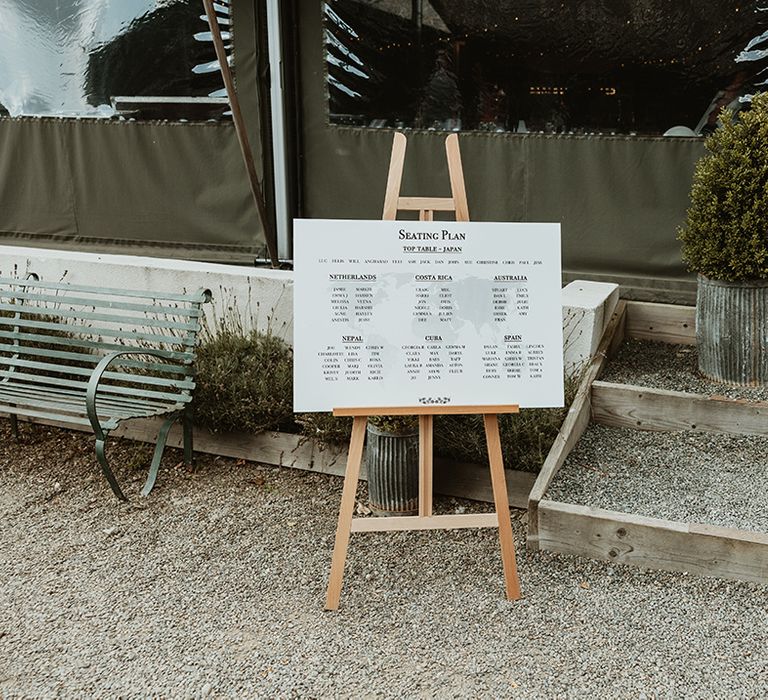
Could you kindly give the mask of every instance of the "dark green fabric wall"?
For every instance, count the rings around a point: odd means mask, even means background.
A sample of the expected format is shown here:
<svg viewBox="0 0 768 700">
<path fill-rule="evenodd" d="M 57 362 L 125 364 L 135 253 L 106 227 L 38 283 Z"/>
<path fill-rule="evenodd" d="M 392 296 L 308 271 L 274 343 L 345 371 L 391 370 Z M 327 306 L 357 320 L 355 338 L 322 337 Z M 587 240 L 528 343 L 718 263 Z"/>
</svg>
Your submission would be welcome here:
<svg viewBox="0 0 768 700">
<path fill-rule="evenodd" d="M 264 237 L 251 196 L 233 125 L 228 123 L 123 122 L 109 120 L 41 119 L 0 119 L 0 243 L 221 261 L 251 261 L 264 250 Z M 238 88 L 257 162 L 261 169 L 262 155 L 257 83 L 260 54 L 257 49 L 255 7 L 252 0 L 235 0 L 233 11 L 238 26 L 235 47 Z"/>
<path fill-rule="evenodd" d="M 459 135 L 471 218 L 480 221 L 553 221 L 562 223 L 564 267 L 568 276 L 613 279 L 634 289 L 635 295 L 661 299 L 689 296 L 692 285 L 680 259 L 676 230 L 685 215 L 694 163 L 705 152 L 701 139 L 523 135 L 478 132 Z M 315 0 L 299 0 L 300 26 L 303 144 L 302 174 L 304 217 L 380 218 L 393 133 L 387 130 L 338 127 L 328 125 L 320 3 Z M 444 132 L 407 132 L 408 138 L 403 195 L 444 195 L 450 193 L 443 144 Z"/>
<path fill-rule="evenodd" d="M 44 119 L 0 120 L 0 243 L 243 262 L 263 251 L 263 234 L 252 202 L 232 125 L 113 122 Z M 556 136 L 467 133 L 460 136 L 471 215 L 474 220 L 562 221 L 565 275 L 617 280 L 659 300 L 691 289 L 690 278 L 680 260 L 675 230 L 684 217 L 694 163 L 704 150 L 698 139 Z M 299 81 L 298 89 L 300 214 L 307 217 L 378 218 L 381 214 L 392 131 L 335 127 L 328 125 L 320 1 L 297 0 Z M 256 2 L 235 0 L 234 10 L 237 23 L 236 54 L 238 87 L 258 164 L 263 167 L 258 80 L 264 81 L 265 54 L 257 35 Z M 442 195 L 449 190 L 442 133 L 410 132 L 403 194 Z"/>
</svg>

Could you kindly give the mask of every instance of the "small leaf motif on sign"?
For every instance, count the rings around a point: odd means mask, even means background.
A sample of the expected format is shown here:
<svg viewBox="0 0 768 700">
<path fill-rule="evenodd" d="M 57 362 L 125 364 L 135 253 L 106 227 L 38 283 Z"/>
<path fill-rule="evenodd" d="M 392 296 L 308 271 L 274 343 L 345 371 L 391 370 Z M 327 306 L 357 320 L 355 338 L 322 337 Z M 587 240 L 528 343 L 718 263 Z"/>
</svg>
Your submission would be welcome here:
<svg viewBox="0 0 768 700">
<path fill-rule="evenodd" d="M 424 405 L 442 405 L 450 403 L 450 397 L 420 397 L 418 402 Z"/>
</svg>

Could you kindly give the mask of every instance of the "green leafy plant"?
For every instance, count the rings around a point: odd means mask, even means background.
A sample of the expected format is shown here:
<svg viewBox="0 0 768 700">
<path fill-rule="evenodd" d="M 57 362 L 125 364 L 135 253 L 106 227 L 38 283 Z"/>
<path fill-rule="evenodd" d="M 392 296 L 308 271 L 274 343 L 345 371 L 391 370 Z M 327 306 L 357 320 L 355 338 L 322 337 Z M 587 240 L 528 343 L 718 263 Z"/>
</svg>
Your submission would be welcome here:
<svg viewBox="0 0 768 700">
<path fill-rule="evenodd" d="M 409 435 L 418 431 L 419 426 L 418 417 L 411 415 L 406 415 L 402 416 L 376 416 L 370 417 L 368 423 L 381 431 L 395 435 Z"/>
<path fill-rule="evenodd" d="M 212 332 L 206 332 L 198 350 L 196 387 L 192 407 L 193 421 L 213 432 L 241 431 L 255 433 L 265 430 L 295 430 L 292 403 L 293 396 L 292 387 L 293 351 L 283 340 L 270 332 L 244 331 L 239 322 L 230 318 L 223 322 Z"/>
<path fill-rule="evenodd" d="M 541 467 L 557 435 L 578 387 L 582 374 L 577 373 L 565 379 L 565 408 L 525 409 L 518 414 L 499 416 L 501 442 L 505 465 L 509 469 L 537 472 Z M 436 416 L 434 427 L 434 444 L 436 453 L 448 459 L 487 464 L 487 450 L 482 416 Z M 335 417 L 327 412 L 297 415 L 297 421 L 301 426 L 304 435 L 332 444 L 344 444 L 348 442 L 351 434 L 352 418 Z M 410 433 L 418 429 L 418 418 L 411 416 L 384 416 L 371 418 L 370 422 L 381 429 L 393 433 Z"/>
<path fill-rule="evenodd" d="M 768 278 L 768 92 L 752 99 L 752 107 L 736 116 L 727 110 L 722 117 L 722 126 L 707 139 L 706 146 L 709 152 L 697 163 L 691 193 L 691 203 L 684 226 L 679 231 L 683 257 L 690 269 L 708 278 L 725 281 L 740 281 Z"/>
<path fill-rule="evenodd" d="M 296 415 L 296 421 L 301 427 L 304 436 L 329 444 L 337 444 L 342 445 L 349 442 L 352 428 L 352 418 L 334 416 L 332 413 L 305 413 Z M 414 416 L 375 416 L 369 418 L 369 423 L 383 431 L 397 435 L 406 435 L 418 431 L 418 418 Z"/>
<path fill-rule="evenodd" d="M 507 469 L 535 472 L 539 471 L 559 431 L 578 388 L 580 378 L 579 374 L 565 378 L 565 408 L 553 408 L 524 409 L 518 414 L 499 415 L 499 428 L 504 464 Z M 482 415 L 436 417 L 434 443 L 437 454 L 454 460 L 488 464 L 487 446 Z"/>
<path fill-rule="evenodd" d="M 344 445 L 350 440 L 352 418 L 336 417 L 329 413 L 306 413 L 294 415 L 292 411 L 292 378 L 293 352 L 286 343 L 271 333 L 245 332 L 238 321 L 230 319 L 204 334 L 198 353 L 197 382 L 192 408 L 194 422 L 215 432 L 278 430 L 297 432 L 326 444 Z M 578 386 L 579 376 L 566 377 L 566 408 L 542 409 L 527 409 L 516 415 L 500 416 L 501 438 L 505 464 L 508 468 L 536 471 L 540 468 L 557 434 Z M 450 459 L 480 463 L 488 462 L 482 416 L 442 416 L 435 419 L 435 451 Z M 380 416 L 369 419 L 372 424 L 382 430 L 397 434 L 408 434 L 418 430 L 418 418 L 414 416 Z"/>
<path fill-rule="evenodd" d="M 339 417 L 327 412 L 320 412 L 316 413 L 302 413 L 296 415 L 296 421 L 305 437 L 314 439 L 324 444 L 343 445 L 349 442 L 351 434 L 353 419 L 349 417 Z"/>
</svg>

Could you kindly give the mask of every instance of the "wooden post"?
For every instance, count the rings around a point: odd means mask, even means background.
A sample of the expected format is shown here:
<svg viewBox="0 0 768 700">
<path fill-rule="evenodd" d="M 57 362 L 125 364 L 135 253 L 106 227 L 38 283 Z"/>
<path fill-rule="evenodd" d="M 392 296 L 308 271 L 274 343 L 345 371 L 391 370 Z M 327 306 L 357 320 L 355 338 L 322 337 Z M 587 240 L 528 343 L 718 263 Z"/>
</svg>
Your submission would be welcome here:
<svg viewBox="0 0 768 700">
<path fill-rule="evenodd" d="M 457 134 L 452 134 L 446 138 L 446 151 L 448 163 L 449 176 L 451 184 L 452 197 L 456 207 L 456 221 L 470 221 L 469 212 L 466 193 L 462 162 L 461 160 Z"/>
<path fill-rule="evenodd" d="M 419 516 L 426 517 L 432 516 L 433 484 L 432 474 L 433 470 L 433 415 L 419 415 Z"/>
<path fill-rule="evenodd" d="M 433 221 L 435 211 L 454 212 L 456 221 L 469 221 L 469 211 L 457 133 L 447 136 L 445 144 L 452 197 L 404 197 L 400 195 L 407 143 L 406 135 L 397 132 L 394 136 L 384 202 L 382 220 L 395 220 L 399 211 L 417 211 L 421 221 Z"/>
<path fill-rule="evenodd" d="M 517 572 L 513 533 L 511 525 L 509 500 L 506 485 L 497 414 L 485 414 L 484 422 L 495 506 L 498 519 L 499 536 L 505 579 L 507 600 L 520 600 L 521 594 Z"/>
<path fill-rule="evenodd" d="M 341 503 L 336 533 L 332 564 L 326 600 L 326 609 L 334 611 L 338 608 L 343 579 L 343 575 L 354 510 L 356 490 L 358 484 L 367 420 L 365 416 L 355 416 L 353 426 Z"/>
<path fill-rule="evenodd" d="M 271 219 L 267 211 L 265 199 L 259 180 L 247 130 L 235 86 L 235 82 L 229 64 L 214 5 L 214 0 L 202 0 L 207 19 L 210 27 L 215 51 L 232 112 L 233 121 L 247 175 L 252 196 L 256 206 L 259 217 L 263 226 L 268 253 L 273 268 L 279 268 L 276 232 Z"/>
<path fill-rule="evenodd" d="M 405 135 L 397 132 L 394 137 L 384 201 L 383 220 L 392 220 L 396 219 L 398 208 L 398 200 L 401 187 L 407 141 Z"/>
</svg>

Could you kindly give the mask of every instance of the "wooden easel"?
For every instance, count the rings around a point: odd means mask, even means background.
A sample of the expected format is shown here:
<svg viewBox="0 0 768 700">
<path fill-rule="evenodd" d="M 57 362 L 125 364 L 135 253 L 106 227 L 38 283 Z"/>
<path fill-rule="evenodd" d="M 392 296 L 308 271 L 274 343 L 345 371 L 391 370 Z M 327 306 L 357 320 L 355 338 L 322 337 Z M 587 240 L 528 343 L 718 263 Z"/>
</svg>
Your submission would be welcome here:
<svg viewBox="0 0 768 700">
<path fill-rule="evenodd" d="M 499 528 L 499 534 L 507 600 L 517 600 L 521 598 L 517 569 L 498 424 L 498 414 L 520 412 L 517 405 L 493 406 L 447 406 L 337 408 L 332 412 L 336 416 L 353 416 L 353 424 L 325 607 L 328 611 L 338 609 L 349 540 L 352 532 L 363 532 L 494 527 Z M 419 516 L 353 518 L 356 492 L 359 476 L 368 417 L 380 415 L 419 415 Z M 433 421 L 434 415 L 483 414 L 496 513 L 432 515 L 433 480 Z M 435 211 L 455 212 L 456 221 L 470 221 L 457 134 L 452 134 L 445 139 L 452 196 L 447 198 L 429 197 L 400 197 L 400 191 L 407 141 L 403 134 L 395 133 L 384 205 L 383 220 L 395 220 L 398 211 L 419 211 L 421 221 L 432 221 Z"/>
</svg>

